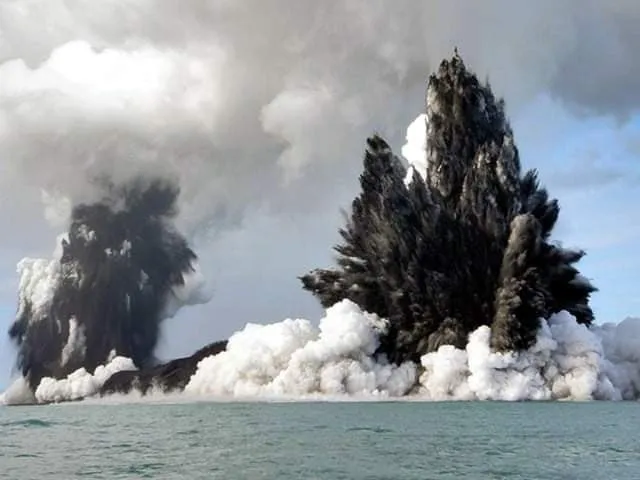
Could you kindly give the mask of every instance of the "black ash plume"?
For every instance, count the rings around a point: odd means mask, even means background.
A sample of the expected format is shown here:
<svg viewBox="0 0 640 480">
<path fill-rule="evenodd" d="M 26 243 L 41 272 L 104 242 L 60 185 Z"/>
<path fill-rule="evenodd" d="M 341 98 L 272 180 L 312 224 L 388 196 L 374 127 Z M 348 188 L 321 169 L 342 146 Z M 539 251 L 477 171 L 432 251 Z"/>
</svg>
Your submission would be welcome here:
<svg viewBox="0 0 640 480">
<path fill-rule="evenodd" d="M 338 268 L 314 270 L 301 278 L 304 288 L 312 292 L 326 308 L 347 297 L 365 310 L 390 319 L 390 331 L 382 340 L 381 352 L 395 362 L 414 360 L 446 343 L 464 348 L 469 333 L 482 325 L 492 325 L 492 346 L 498 350 L 525 350 L 534 342 L 540 318 L 565 309 L 576 316 L 579 323 L 590 324 L 594 317 L 587 301 L 595 289 L 573 266 L 585 253 L 566 249 L 550 242 L 550 234 L 559 214 L 559 206 L 539 184 L 535 170 L 521 175 L 519 156 L 504 110 L 504 102 L 494 97 L 489 86 L 481 84 L 456 52 L 454 58 L 442 62 L 437 72 L 429 78 L 427 92 L 427 169 L 424 179 L 414 171 L 408 187 L 404 181 L 407 171 L 382 138 L 375 136 L 369 139 L 360 181 L 362 192 L 353 202 L 346 226 L 340 231 L 343 242 L 336 246 Z"/>
<path fill-rule="evenodd" d="M 8 332 L 19 348 L 17 365 L 34 390 L 44 376 L 61 378 L 81 367 L 91 371 L 115 354 L 130 357 L 139 369 L 155 363 L 153 353 L 159 337 L 160 326 L 173 288 L 183 285 L 186 274 L 192 273 L 196 256 L 183 237 L 172 225 L 179 189 L 171 181 L 139 179 L 123 185 L 114 185 L 103 182 L 106 193 L 102 201 L 74 206 L 67 239 L 62 240 L 62 256 L 53 266 L 54 276 L 43 280 L 52 282 L 50 298 L 43 305 L 36 305 L 28 292 L 24 292 L 17 318 Z"/>
</svg>

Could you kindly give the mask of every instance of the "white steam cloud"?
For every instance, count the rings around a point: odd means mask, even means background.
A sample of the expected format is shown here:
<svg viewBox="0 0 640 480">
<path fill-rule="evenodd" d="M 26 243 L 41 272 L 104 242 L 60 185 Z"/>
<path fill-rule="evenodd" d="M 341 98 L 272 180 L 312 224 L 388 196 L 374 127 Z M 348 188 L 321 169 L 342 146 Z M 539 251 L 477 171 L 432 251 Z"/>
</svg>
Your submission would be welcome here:
<svg viewBox="0 0 640 480">
<path fill-rule="evenodd" d="M 38 403 L 46 403 L 77 400 L 95 394 L 106 381 L 110 377 L 118 371 L 135 369 L 133 362 L 129 359 L 124 357 L 116 356 L 110 362 L 105 365 L 98 366 L 92 374 L 88 372 L 83 368 L 77 370 L 64 379 L 58 380 L 51 378 L 43 378 L 35 392 L 35 398 Z"/>
<path fill-rule="evenodd" d="M 208 302 L 211 298 L 213 294 L 212 286 L 209 283 L 202 272 L 199 264 L 195 261 L 192 265 L 193 271 L 182 274 L 183 282 L 181 285 L 173 285 L 168 294 L 163 312 L 163 318 L 168 318 L 172 317 L 184 306 L 203 304 Z M 142 277 L 141 282 L 146 281 Z"/>
<path fill-rule="evenodd" d="M 84 399 L 97 393 L 104 383 L 115 373 L 125 370 L 136 370 L 133 362 L 128 358 L 113 355 L 113 357 L 107 364 L 98 366 L 92 374 L 83 368 L 78 369 L 65 378 L 59 380 L 48 377 L 42 379 L 34 394 L 30 389 L 28 384 L 23 377 L 18 377 L 0 397 L 0 405 L 17 405 L 41 403 L 52 403 Z"/>
<path fill-rule="evenodd" d="M 343 301 L 327 310 L 318 331 L 304 320 L 290 320 L 266 326 L 249 325 L 230 339 L 227 352 L 202 360 L 186 389 L 188 393 L 227 397 L 273 396 L 346 395 L 385 397 L 404 397 L 423 400 L 630 400 L 639 398 L 640 388 L 640 319 L 629 319 L 619 324 L 589 329 L 564 312 L 542 321 L 536 344 L 527 351 L 518 353 L 495 353 L 490 350 L 490 328 L 483 326 L 473 332 L 464 351 L 447 345 L 421 358 L 421 369 L 410 362 L 398 367 L 374 360 L 372 356 L 378 345 L 378 333 L 385 324 L 348 301 Z"/>
<path fill-rule="evenodd" d="M 378 346 L 378 331 L 385 326 L 376 316 L 364 313 L 353 302 L 343 301 L 328 309 L 318 328 L 314 327 L 308 320 L 288 320 L 270 325 L 249 325 L 231 337 L 226 351 L 201 361 L 196 372 L 185 389 L 186 393 L 222 396 L 302 396 L 318 394 L 333 395 L 343 394 L 362 395 L 403 396 L 413 385 L 415 378 L 415 365 L 406 364 L 399 367 L 374 361 L 372 356 Z"/>
<path fill-rule="evenodd" d="M 420 379 L 420 394 L 429 400 L 500 400 L 507 401 L 530 400 L 636 400 L 640 391 L 640 364 L 637 353 L 640 348 L 640 319 L 629 319 L 619 325 L 608 325 L 591 329 L 577 323 L 573 317 L 564 311 L 542 322 L 536 344 L 527 351 L 515 353 L 495 353 L 490 350 L 490 329 L 484 325 L 470 335 L 468 345 L 464 351 L 450 346 L 442 346 L 438 351 L 422 356 L 421 363 L 425 369 Z M 623 333 L 631 333 L 625 342 L 620 342 Z"/>
<path fill-rule="evenodd" d="M 408 362 L 397 367 L 373 356 L 379 344 L 379 335 L 386 327 L 386 321 L 362 311 L 350 301 L 344 300 L 327 310 L 318 327 L 303 319 L 289 319 L 269 325 L 249 324 L 231 337 L 226 352 L 201 360 L 183 395 L 197 399 L 298 399 L 321 398 L 399 399 L 426 401 L 459 400 L 492 400 L 511 401 L 534 400 L 637 400 L 640 396 L 640 319 L 628 319 L 617 325 L 610 324 L 588 328 L 564 311 L 541 323 L 536 344 L 524 352 L 495 353 L 490 350 L 490 328 L 484 325 L 471 333 L 465 350 L 443 345 L 436 351 L 423 356 L 419 365 Z M 35 402 L 44 403 L 80 399 L 95 393 L 111 374 L 121 370 L 134 370 L 133 364 L 127 359 L 117 357 L 104 367 L 100 367 L 91 375 L 82 368 L 63 380 L 43 379 L 36 391 Z M 5 402 L 23 403 L 28 400 L 19 380 L 5 395 Z"/>
<path fill-rule="evenodd" d="M 427 114 L 421 114 L 407 127 L 406 141 L 401 150 L 402 156 L 408 161 L 410 168 L 408 168 L 405 183 L 409 185 L 415 171 L 424 179 L 426 179 L 427 165 Z"/>
<path fill-rule="evenodd" d="M 18 289 L 18 304 L 17 317 L 22 316 L 26 308 L 30 308 L 36 311 L 43 309 L 52 301 L 55 290 L 55 287 L 58 283 L 62 274 L 63 274 L 60 262 L 62 254 L 62 241 L 69 238 L 67 234 L 60 234 L 57 238 L 52 260 L 25 257 L 18 264 L 16 270 L 19 278 Z"/>
</svg>

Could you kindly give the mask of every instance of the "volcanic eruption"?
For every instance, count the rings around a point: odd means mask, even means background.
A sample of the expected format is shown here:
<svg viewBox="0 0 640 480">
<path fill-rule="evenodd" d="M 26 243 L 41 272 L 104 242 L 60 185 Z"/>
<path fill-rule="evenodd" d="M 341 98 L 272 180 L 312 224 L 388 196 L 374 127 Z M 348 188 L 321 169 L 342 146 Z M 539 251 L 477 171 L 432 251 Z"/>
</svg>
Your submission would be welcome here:
<svg viewBox="0 0 640 480">
<path fill-rule="evenodd" d="M 594 317 L 587 300 L 595 288 L 573 266 L 585 252 L 563 248 L 551 242 L 550 236 L 559 214 L 559 206 L 539 184 L 535 170 L 522 174 L 518 152 L 501 100 L 495 98 L 488 85 L 482 85 L 456 52 L 451 60 L 444 60 L 428 81 L 425 125 L 426 138 L 425 161 L 406 169 L 380 135 L 369 138 L 360 181 L 362 192 L 354 201 L 346 225 L 340 232 L 344 242 L 336 247 L 338 268 L 316 270 L 300 278 L 305 288 L 315 294 L 325 308 L 347 298 L 366 310 L 389 320 L 390 330 L 383 338 L 379 351 L 398 364 L 408 360 L 418 362 L 421 356 L 444 345 L 465 346 L 470 333 L 482 325 L 491 325 L 491 345 L 498 351 L 524 351 L 534 343 L 541 319 L 566 309 L 581 324 L 590 325 Z"/>
<path fill-rule="evenodd" d="M 400 396 L 411 394 L 423 399 L 635 399 L 640 395 L 640 321 L 628 319 L 617 325 L 594 325 L 589 299 L 595 288 L 575 267 L 585 252 L 564 248 L 550 238 L 560 210 L 558 204 L 540 184 L 535 171 L 521 172 L 519 156 L 502 102 L 494 97 L 489 86 L 481 84 L 456 52 L 428 80 L 426 110 L 409 128 L 418 141 L 407 150 L 408 168 L 379 134 L 368 139 L 358 194 L 341 234 L 336 267 L 316 270 L 301 277 L 303 288 L 313 293 L 327 310 L 318 326 L 305 319 L 290 319 L 267 325 L 248 324 L 225 341 L 211 343 L 190 356 L 159 365 L 152 357 L 162 320 L 180 305 L 205 300 L 198 293 L 194 253 L 172 223 L 179 188 L 169 181 L 142 179 L 121 186 L 105 183 L 103 200 L 75 207 L 68 237 L 61 242 L 61 257 L 52 262 L 28 260 L 21 263 L 21 297 L 18 317 L 10 333 L 19 346 L 19 365 L 40 403 L 96 394 L 182 390 L 191 394 L 229 397 L 333 395 Z M 101 367 L 117 354 L 120 361 Z"/>
<path fill-rule="evenodd" d="M 137 369 L 155 365 L 154 353 L 162 319 L 172 315 L 181 304 L 203 301 L 202 292 L 198 291 L 199 277 L 196 268 L 196 256 L 185 239 L 173 226 L 179 188 L 170 180 L 139 178 L 122 185 L 116 185 L 102 179 L 98 183 L 103 197 L 94 203 L 80 204 L 73 208 L 68 234 L 60 240 L 59 257 L 53 261 L 25 259 L 20 264 L 20 301 L 17 317 L 8 333 L 18 346 L 18 366 L 34 392 L 44 377 L 62 378 L 81 368 L 91 371 L 118 356 L 129 358 Z"/>
</svg>

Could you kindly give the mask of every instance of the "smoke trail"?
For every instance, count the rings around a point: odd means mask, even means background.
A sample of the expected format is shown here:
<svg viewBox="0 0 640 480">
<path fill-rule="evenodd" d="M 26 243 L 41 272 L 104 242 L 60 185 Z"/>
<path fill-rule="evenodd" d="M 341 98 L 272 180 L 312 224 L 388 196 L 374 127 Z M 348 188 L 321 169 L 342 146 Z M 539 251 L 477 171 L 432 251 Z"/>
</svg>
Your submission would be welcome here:
<svg viewBox="0 0 640 480">
<path fill-rule="evenodd" d="M 115 355 L 127 357 L 139 368 L 151 366 L 154 361 L 153 352 L 157 343 L 162 319 L 174 314 L 181 305 L 206 301 L 202 280 L 197 269 L 196 256 L 180 233 L 172 226 L 179 189 L 169 180 L 142 178 L 123 185 L 101 182 L 104 195 L 99 202 L 78 205 L 73 208 L 69 233 L 60 241 L 58 257 L 51 261 L 25 259 L 19 264 L 20 282 L 20 303 L 17 317 L 8 334 L 19 346 L 18 365 L 34 391 L 44 377 L 61 378 L 80 368 L 92 371 Z"/>
</svg>

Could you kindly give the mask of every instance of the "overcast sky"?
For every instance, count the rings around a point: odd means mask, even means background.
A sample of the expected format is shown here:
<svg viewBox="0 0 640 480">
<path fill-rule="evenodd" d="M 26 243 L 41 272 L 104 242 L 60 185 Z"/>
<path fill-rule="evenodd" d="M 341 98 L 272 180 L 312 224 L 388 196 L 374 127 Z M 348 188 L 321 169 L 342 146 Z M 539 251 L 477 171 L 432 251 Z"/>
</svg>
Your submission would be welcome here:
<svg viewBox="0 0 640 480">
<path fill-rule="evenodd" d="M 186 309 L 166 324 L 159 354 L 164 357 L 188 353 L 206 342 L 225 337 L 249 321 L 272 322 L 291 315 L 318 318 L 321 313 L 312 297 L 300 289 L 296 276 L 329 263 L 341 213 L 355 193 L 365 137 L 377 130 L 400 152 L 407 126 L 423 108 L 426 77 L 457 44 L 466 63 L 505 98 L 524 166 L 538 168 L 552 195 L 560 199 L 562 210 L 556 238 L 589 251 L 580 268 L 601 289 L 593 301 L 598 323 L 640 314 L 640 257 L 637 247 L 640 236 L 640 63 L 636 61 L 640 42 L 640 3 L 636 0 L 538 0 L 430 0 L 346 0 L 331 2 L 304 0 L 68 0 L 4 0 L 0 4 L 0 225 L 4 233 L 0 253 L 0 326 L 6 332 L 14 310 L 17 282 L 15 263 L 25 256 L 50 256 L 70 202 L 90 199 L 95 193 L 89 179 L 100 173 L 122 180 L 141 173 L 170 174 L 180 179 L 183 192 L 179 225 L 193 241 L 216 294 L 208 305 Z M 4 337 L 0 346 L 0 388 L 6 384 L 15 354 Z"/>
</svg>

